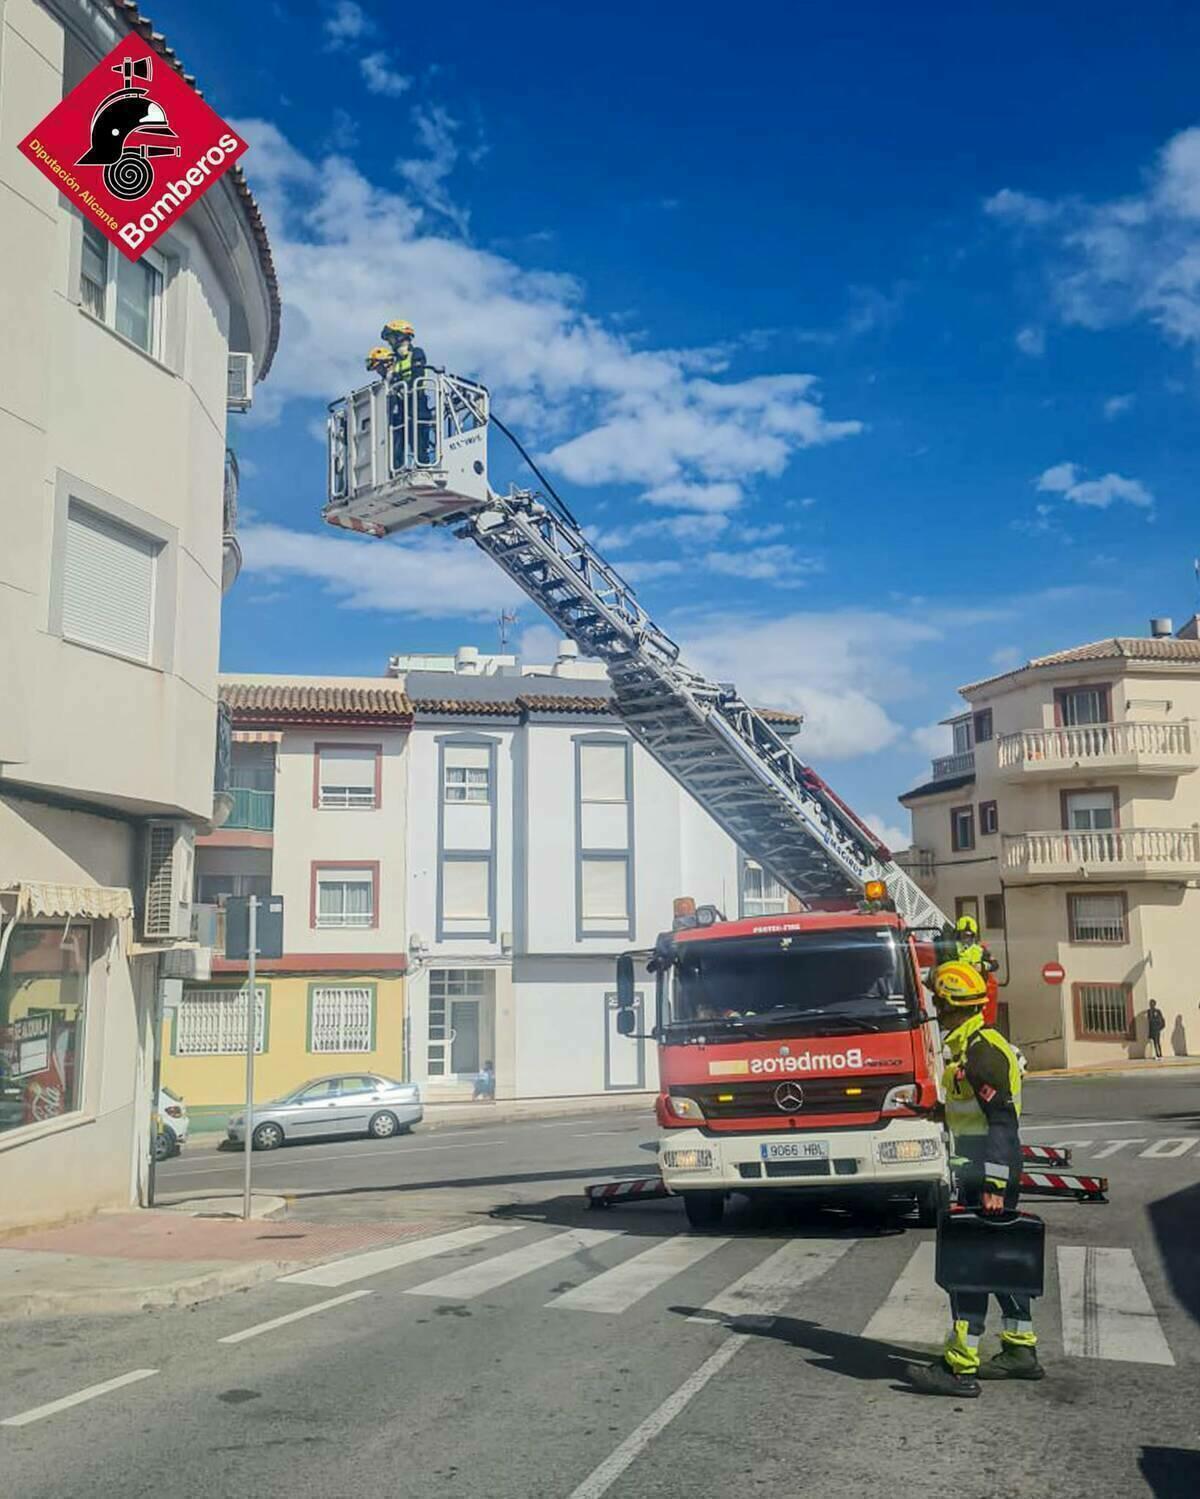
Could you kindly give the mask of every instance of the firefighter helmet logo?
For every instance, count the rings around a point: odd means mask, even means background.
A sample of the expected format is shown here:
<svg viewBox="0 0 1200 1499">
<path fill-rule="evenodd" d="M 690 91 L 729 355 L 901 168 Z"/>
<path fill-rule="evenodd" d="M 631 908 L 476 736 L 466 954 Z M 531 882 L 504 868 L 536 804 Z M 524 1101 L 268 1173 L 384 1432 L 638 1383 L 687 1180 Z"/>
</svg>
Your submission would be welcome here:
<svg viewBox="0 0 1200 1499">
<path fill-rule="evenodd" d="M 146 136 L 177 138 L 162 106 L 151 98 L 147 86 L 152 80 L 152 63 L 150 58 L 125 57 L 111 69 L 121 75 L 122 86 L 101 100 L 92 118 L 89 149 L 76 161 L 76 165 L 103 165 L 103 183 L 113 196 L 127 202 L 145 196 L 154 185 L 153 157 L 180 156 L 180 147 L 148 143 L 130 138 Z"/>
<path fill-rule="evenodd" d="M 781 1111 L 793 1112 L 803 1107 L 804 1095 L 802 1087 L 797 1082 L 787 1081 L 777 1086 L 774 1092 L 774 1100 L 776 1105 Z"/>
</svg>

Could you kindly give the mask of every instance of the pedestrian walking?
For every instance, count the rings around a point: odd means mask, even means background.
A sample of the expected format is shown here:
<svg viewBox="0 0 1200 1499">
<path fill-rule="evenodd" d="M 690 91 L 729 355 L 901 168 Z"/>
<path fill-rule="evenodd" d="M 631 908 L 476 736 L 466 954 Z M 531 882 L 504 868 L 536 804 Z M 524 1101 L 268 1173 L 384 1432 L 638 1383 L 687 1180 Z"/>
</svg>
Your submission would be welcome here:
<svg viewBox="0 0 1200 1499">
<path fill-rule="evenodd" d="M 1157 1059 L 1161 1059 L 1163 1055 L 1161 1037 L 1166 1025 L 1165 1017 L 1154 999 L 1149 999 L 1147 1019 L 1149 1040 Z"/>
<path fill-rule="evenodd" d="M 485 1101 L 494 1100 L 495 1094 L 495 1073 L 492 1061 L 488 1060 L 484 1062 L 483 1070 L 476 1076 L 473 1090 L 472 1101 Z"/>
</svg>

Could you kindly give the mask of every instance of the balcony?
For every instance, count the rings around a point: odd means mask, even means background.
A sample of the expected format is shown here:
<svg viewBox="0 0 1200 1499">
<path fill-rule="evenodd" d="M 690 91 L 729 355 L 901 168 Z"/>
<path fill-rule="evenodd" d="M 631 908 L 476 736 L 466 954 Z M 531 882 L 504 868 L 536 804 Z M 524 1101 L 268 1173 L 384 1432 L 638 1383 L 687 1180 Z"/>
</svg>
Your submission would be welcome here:
<svg viewBox="0 0 1200 1499">
<path fill-rule="evenodd" d="M 1002 836 L 1001 873 L 1009 884 L 1027 884 L 1056 879 L 1153 880 L 1179 880 L 1200 877 L 1200 827 L 1132 828 L 1080 832 L 1038 831 Z"/>
<path fill-rule="evenodd" d="M 998 773 L 1002 779 L 1011 782 L 1105 772 L 1177 775 L 1196 768 L 1190 720 L 1174 721 L 1106 723 L 1025 731 L 1001 736 L 998 741 Z"/>
<path fill-rule="evenodd" d="M 926 888 L 936 883 L 937 873 L 934 849 L 928 848 L 911 847 L 895 854 L 895 862 L 913 879 Z"/>
<path fill-rule="evenodd" d="M 224 826 L 224 830 L 243 830 L 269 832 L 273 830 L 274 818 L 274 792 L 234 786 L 229 789 L 233 800 L 233 809 Z"/>
<path fill-rule="evenodd" d="M 933 759 L 931 768 L 933 781 L 975 774 L 975 755 L 973 749 Z"/>
</svg>

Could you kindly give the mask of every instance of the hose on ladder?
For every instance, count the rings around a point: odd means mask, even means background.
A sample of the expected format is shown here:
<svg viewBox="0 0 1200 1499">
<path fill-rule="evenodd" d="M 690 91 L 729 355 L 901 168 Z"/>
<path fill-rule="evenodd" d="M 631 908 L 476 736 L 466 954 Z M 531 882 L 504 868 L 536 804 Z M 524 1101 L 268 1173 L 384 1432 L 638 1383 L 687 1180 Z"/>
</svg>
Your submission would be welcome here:
<svg viewBox="0 0 1200 1499">
<path fill-rule="evenodd" d="M 580 530 L 579 523 L 519 440 L 512 432 L 493 412 L 489 412 L 488 421 L 507 437 L 539 481 L 554 503 L 560 515 L 574 527 Z"/>
</svg>

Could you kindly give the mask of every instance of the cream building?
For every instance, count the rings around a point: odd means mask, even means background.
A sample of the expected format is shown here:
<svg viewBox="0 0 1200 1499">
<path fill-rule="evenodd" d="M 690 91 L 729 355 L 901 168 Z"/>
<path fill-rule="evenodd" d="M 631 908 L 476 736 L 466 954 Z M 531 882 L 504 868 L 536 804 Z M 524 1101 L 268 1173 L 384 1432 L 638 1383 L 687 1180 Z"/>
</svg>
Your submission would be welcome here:
<svg viewBox="0 0 1200 1499">
<path fill-rule="evenodd" d="M 1053 1067 L 1147 1055 L 1147 1008 L 1152 998 L 1167 1019 L 1161 1042 L 1166 1055 L 1200 1053 L 1200 993 L 1194 957 L 1200 915 L 1200 625 L 1197 615 L 1174 636 L 1170 621 L 1155 620 L 1150 638 L 1114 638 L 1067 649 L 959 689 L 968 709 L 948 721 L 953 751 L 933 762 L 931 779 L 899 798 L 912 814 L 913 840 L 904 862 L 948 915 L 976 915 L 1000 965 L 1002 1017 L 1034 1067 Z M 1042 978 L 1045 965 L 1061 965 L 1065 979 L 1057 986 Z"/>
<path fill-rule="evenodd" d="M 0 441 L 0 893 L 0 1227 L 137 1201 L 144 1193 L 150 1126 L 153 1018 L 163 951 L 190 937 L 190 830 L 213 817 L 220 602 L 238 564 L 231 528 L 236 467 L 227 462 L 227 382 L 231 350 L 250 355 L 260 378 L 270 366 L 280 326 L 278 293 L 263 224 L 240 170 L 231 171 L 138 262 L 121 256 L 16 149 L 17 142 L 132 28 L 145 36 L 167 70 L 179 61 L 127 0 L 4 0 L 0 7 Z"/>
</svg>

